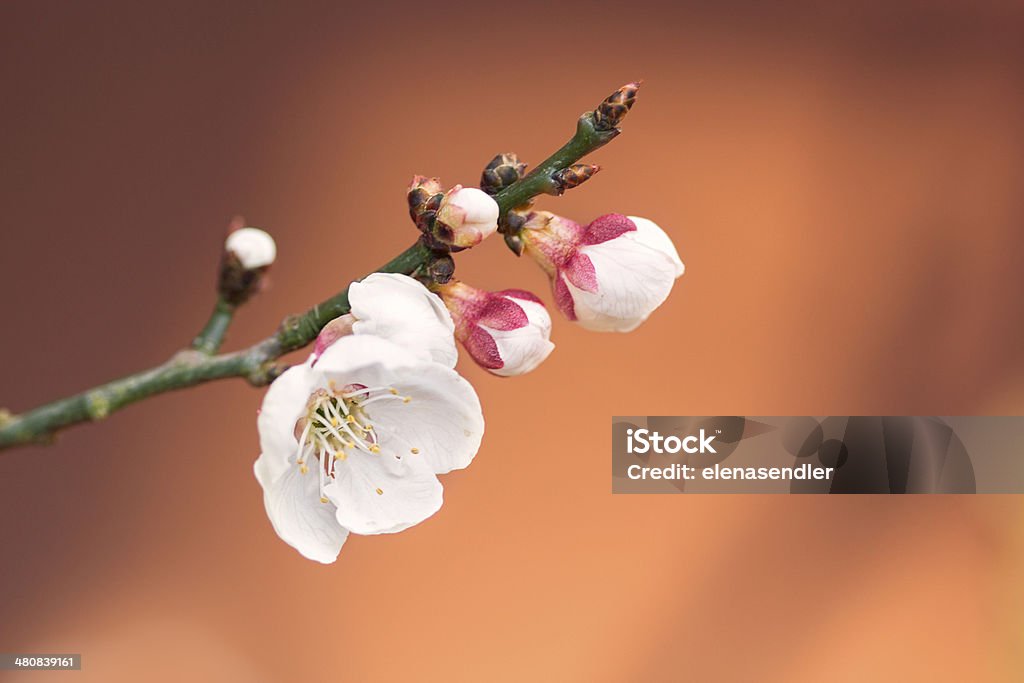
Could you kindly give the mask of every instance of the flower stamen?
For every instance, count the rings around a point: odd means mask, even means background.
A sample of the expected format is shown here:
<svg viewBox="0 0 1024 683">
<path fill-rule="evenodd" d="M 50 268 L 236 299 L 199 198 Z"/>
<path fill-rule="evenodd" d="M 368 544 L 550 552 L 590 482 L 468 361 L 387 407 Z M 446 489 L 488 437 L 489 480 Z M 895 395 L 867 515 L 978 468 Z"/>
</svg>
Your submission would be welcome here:
<svg viewBox="0 0 1024 683">
<path fill-rule="evenodd" d="M 328 382 L 329 390 L 321 388 L 312 394 L 307 405 L 307 413 L 299 420 L 302 427 L 296 460 L 302 474 L 310 472 L 305 458 L 310 451 L 318 459 L 320 500 L 329 503 L 330 497 L 326 495 L 326 489 L 336 477 L 336 466 L 349 458 L 346 449 L 353 449 L 377 456 L 382 451 L 376 430 L 369 415 L 365 410 L 366 406 L 384 400 L 396 400 L 408 404 L 412 397 L 404 396 L 394 387 L 368 387 L 350 384 L 338 389 L 336 382 Z M 382 494 L 383 490 L 377 489 L 378 496 Z M 413 454 L 418 453 L 418 449 L 412 449 Z"/>
</svg>

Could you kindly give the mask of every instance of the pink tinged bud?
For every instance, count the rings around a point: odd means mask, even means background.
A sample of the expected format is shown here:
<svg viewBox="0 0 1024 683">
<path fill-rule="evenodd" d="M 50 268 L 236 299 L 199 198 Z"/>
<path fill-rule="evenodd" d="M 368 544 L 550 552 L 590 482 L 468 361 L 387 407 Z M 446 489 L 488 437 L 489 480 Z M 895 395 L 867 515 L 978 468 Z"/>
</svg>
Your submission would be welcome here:
<svg viewBox="0 0 1024 683">
<path fill-rule="evenodd" d="M 353 326 L 357 319 L 351 314 L 345 314 L 329 322 L 321 331 L 316 340 L 311 359 L 313 364 L 323 353 L 327 348 L 340 339 L 353 333 Z"/>
<path fill-rule="evenodd" d="M 497 230 L 499 208 L 494 199 L 478 188 L 466 188 L 456 184 L 444 197 L 438 209 L 436 219 L 448 229 L 440 231 L 440 238 L 449 245 L 466 248 L 477 245 Z"/>
<path fill-rule="evenodd" d="M 558 269 L 573 255 L 582 238 L 584 229 L 576 222 L 546 211 L 535 211 L 528 214 L 519 234 L 526 253 L 536 261 L 552 278 Z"/>
<path fill-rule="evenodd" d="M 667 298 L 675 279 L 683 274 L 684 267 L 670 238 L 659 226 L 647 219 L 614 214 L 601 216 L 585 227 L 546 212 L 534 212 L 528 219 L 521 234 L 527 250 L 549 274 L 557 306 L 567 318 L 588 329 L 604 331 L 629 331 L 636 328 Z"/>
<path fill-rule="evenodd" d="M 499 292 L 489 292 L 471 287 L 462 283 L 455 283 L 442 289 L 441 294 L 452 313 L 456 326 L 456 336 L 474 361 L 494 374 L 501 376 L 512 376 L 526 373 L 537 367 L 553 350 L 554 344 L 550 342 L 551 320 L 544 306 L 534 294 L 520 290 L 506 290 Z"/>
<path fill-rule="evenodd" d="M 684 267 L 670 238 L 659 226 L 647 219 L 610 214 L 597 218 L 585 228 L 574 258 L 568 261 L 559 275 L 572 303 L 573 314 L 580 325 L 589 330 L 627 332 L 636 328 L 667 299 L 675 280 L 684 273 Z M 589 266 L 581 266 L 580 256 L 589 260 Z M 593 282 L 587 279 L 589 268 L 593 268 Z"/>
</svg>

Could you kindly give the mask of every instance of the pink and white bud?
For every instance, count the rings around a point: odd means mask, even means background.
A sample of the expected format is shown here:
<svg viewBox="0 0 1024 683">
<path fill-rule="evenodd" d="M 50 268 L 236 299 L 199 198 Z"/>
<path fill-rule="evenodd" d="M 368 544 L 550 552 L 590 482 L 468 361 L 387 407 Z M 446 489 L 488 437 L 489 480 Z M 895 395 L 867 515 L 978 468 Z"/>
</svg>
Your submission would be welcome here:
<svg viewBox="0 0 1024 683">
<path fill-rule="evenodd" d="M 266 232 L 260 229 L 252 227 L 243 227 L 231 232 L 228 236 L 225 243 L 225 251 L 234 255 L 245 270 L 252 270 L 269 267 L 276 259 L 276 244 L 273 238 Z"/>
<path fill-rule="evenodd" d="M 555 345 L 550 341 L 551 319 L 541 300 L 530 292 L 512 289 L 494 292 L 477 289 L 460 282 L 453 282 L 440 288 L 441 297 L 451 312 L 455 325 L 455 335 L 475 362 L 495 375 L 504 376 L 521 375 L 534 369 L 549 356 Z"/>
<path fill-rule="evenodd" d="M 494 199 L 480 189 L 456 185 L 445 194 L 437 211 L 436 218 L 448 230 L 435 230 L 441 240 L 453 246 L 465 248 L 475 246 L 495 232 L 498 226 L 499 208 Z"/>
<path fill-rule="evenodd" d="M 550 276 L 557 307 L 571 320 L 590 330 L 628 332 L 639 326 L 668 296 L 676 279 L 684 273 L 684 266 L 670 238 L 660 227 L 648 219 L 614 214 L 603 215 L 585 226 L 547 212 L 531 212 L 520 234 L 526 250 Z"/>
</svg>

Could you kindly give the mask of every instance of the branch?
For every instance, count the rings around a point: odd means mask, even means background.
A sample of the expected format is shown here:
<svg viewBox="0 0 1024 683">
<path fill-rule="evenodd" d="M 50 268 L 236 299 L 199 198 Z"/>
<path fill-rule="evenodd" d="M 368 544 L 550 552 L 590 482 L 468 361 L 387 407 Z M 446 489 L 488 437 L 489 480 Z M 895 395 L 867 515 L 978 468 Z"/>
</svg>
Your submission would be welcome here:
<svg viewBox="0 0 1024 683">
<path fill-rule="evenodd" d="M 561 194 L 562 187 L 557 180 L 558 173 L 568 168 L 577 161 L 611 141 L 620 131 L 616 128 L 601 130 L 595 124 L 595 112 L 587 112 L 579 118 L 575 135 L 568 142 L 524 177 L 497 193 L 494 197 L 498 204 L 502 216 L 511 210 L 528 202 L 533 198 L 541 194 Z"/>
<path fill-rule="evenodd" d="M 235 312 L 235 306 L 227 302 L 222 296 L 218 296 L 214 309 L 207 323 L 197 337 L 193 340 L 192 348 L 206 355 L 212 355 L 218 351 L 223 342 Z"/>
<path fill-rule="evenodd" d="M 225 378 L 243 378 L 256 387 L 268 384 L 280 373 L 273 363 L 283 355 L 311 343 L 327 323 L 349 311 L 348 287 L 300 315 L 286 317 L 275 334 L 241 351 L 217 355 L 237 307 L 220 296 L 207 323 L 188 349 L 179 352 L 163 364 L 107 383 L 70 397 L 58 400 L 16 416 L 0 408 L 0 450 L 18 445 L 51 443 L 59 431 L 75 424 L 103 419 L 121 408 L 154 395 Z M 607 143 L 619 133 L 617 125 L 634 102 L 637 84 L 628 84 L 611 95 L 596 109 L 580 116 L 575 134 L 567 143 L 527 175 L 507 186 L 495 195 L 502 217 L 541 194 L 560 194 L 566 187 L 561 180 L 563 172 L 586 155 Z M 414 274 L 428 265 L 434 256 L 421 240 L 417 242 L 375 272 Z"/>
<path fill-rule="evenodd" d="M 209 322 L 193 343 L 193 348 L 181 351 L 161 365 L 107 383 L 73 396 L 55 401 L 20 415 L 12 415 L 0 410 L 0 450 L 18 445 L 51 443 L 59 430 L 83 422 L 101 420 L 123 407 L 157 394 L 193 386 L 214 380 L 236 377 L 245 379 L 255 386 L 265 385 L 277 377 L 272 362 L 291 351 L 309 344 L 329 321 L 348 312 L 348 288 L 302 314 L 286 318 L 275 334 L 244 350 L 228 354 L 210 355 L 203 349 L 219 347 L 232 314 L 218 303 Z M 418 242 L 381 268 L 379 272 L 411 274 L 427 263 L 430 252 Z"/>
</svg>

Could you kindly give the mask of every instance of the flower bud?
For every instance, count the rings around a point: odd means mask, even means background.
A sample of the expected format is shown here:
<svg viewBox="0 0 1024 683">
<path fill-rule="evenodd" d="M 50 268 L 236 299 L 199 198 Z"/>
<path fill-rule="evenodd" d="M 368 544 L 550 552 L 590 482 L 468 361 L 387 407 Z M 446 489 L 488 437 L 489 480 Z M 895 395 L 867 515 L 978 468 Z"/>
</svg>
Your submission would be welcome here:
<svg viewBox="0 0 1024 683">
<path fill-rule="evenodd" d="M 436 212 L 444 195 L 439 178 L 428 178 L 424 176 L 416 175 L 411 182 L 407 194 L 407 199 L 411 218 L 421 232 L 429 234 L 433 225 Z"/>
<path fill-rule="evenodd" d="M 250 270 L 268 267 L 273 263 L 276 257 L 276 244 L 272 237 L 266 232 L 258 228 L 250 227 L 244 227 L 230 233 L 225 242 L 225 251 L 233 253 L 237 257 L 243 268 Z"/>
<path fill-rule="evenodd" d="M 555 184 L 555 191 L 557 195 L 561 195 L 567 190 L 577 187 L 588 180 L 601 170 L 600 166 L 588 164 L 574 164 L 555 173 L 552 177 Z"/>
<path fill-rule="evenodd" d="M 527 165 L 520 161 L 515 153 L 505 153 L 496 156 L 485 168 L 481 176 L 480 188 L 489 195 L 494 195 L 523 177 Z"/>
<path fill-rule="evenodd" d="M 463 187 L 457 184 L 445 194 L 437 211 L 434 235 L 440 242 L 454 247 L 465 248 L 477 245 L 497 230 L 499 208 L 495 200 L 480 189 Z"/>
<path fill-rule="evenodd" d="M 228 303 L 234 306 L 241 305 L 259 291 L 262 285 L 264 274 L 276 258 L 276 245 L 272 237 L 264 231 L 254 227 L 244 227 L 231 231 L 226 240 L 219 273 L 218 288 L 221 297 Z"/>
<path fill-rule="evenodd" d="M 626 84 L 617 90 L 604 100 L 594 112 L 594 128 L 599 131 L 608 131 L 617 128 L 628 113 L 635 102 L 640 83 L 640 81 Z"/>
<path fill-rule="evenodd" d="M 676 279 L 684 273 L 684 267 L 670 238 L 659 226 L 647 219 L 614 214 L 601 216 L 585 227 L 548 212 L 532 212 L 520 233 L 527 253 L 536 260 L 550 277 L 557 306 L 567 317 L 589 330 L 627 332 L 636 328 L 666 299 Z"/>
<path fill-rule="evenodd" d="M 455 325 L 455 335 L 475 362 L 495 375 L 511 376 L 523 374 L 536 368 L 554 350 L 554 344 L 550 341 L 551 319 L 539 298 L 529 292 L 513 289 L 493 292 L 477 289 L 460 282 L 454 282 L 439 288 L 439 293 L 451 312 Z"/>
</svg>

